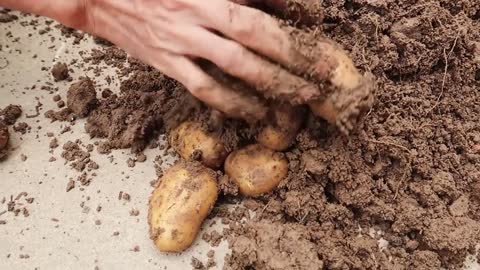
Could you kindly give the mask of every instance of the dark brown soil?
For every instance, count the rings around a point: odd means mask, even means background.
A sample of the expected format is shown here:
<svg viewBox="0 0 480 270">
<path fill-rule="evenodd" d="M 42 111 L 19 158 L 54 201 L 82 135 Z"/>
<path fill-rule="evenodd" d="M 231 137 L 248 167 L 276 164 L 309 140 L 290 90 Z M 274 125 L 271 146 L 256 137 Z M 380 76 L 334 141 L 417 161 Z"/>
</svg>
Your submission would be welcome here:
<svg viewBox="0 0 480 270">
<path fill-rule="evenodd" d="M 0 160 L 4 158 L 7 154 L 7 150 L 9 139 L 9 135 L 8 126 L 2 121 L 0 121 Z"/>
<path fill-rule="evenodd" d="M 22 111 L 21 106 L 11 104 L 6 107 L 0 110 L 0 161 L 6 158 L 8 154 L 8 148 L 10 136 L 8 126 L 13 126 L 16 122 L 18 118 L 22 115 Z M 18 126 L 21 129 L 18 129 L 23 131 L 22 126 L 24 126 L 20 124 L 16 127 L 13 127 L 16 132 Z M 26 128 L 22 133 L 24 134 L 26 132 Z"/>
<path fill-rule="evenodd" d="M 113 94 L 109 95 L 105 95 L 104 99 L 100 100 L 98 108 L 91 113 L 87 121 L 86 130 L 92 137 L 107 138 L 107 140 L 103 146 L 103 151 L 107 153 L 109 148 L 132 148 L 132 151 L 137 152 L 144 149 L 151 137 L 160 131 L 168 121 L 177 122 L 172 120 L 178 118 L 185 118 L 183 111 L 190 111 L 190 105 L 176 102 L 176 100 L 184 100 L 187 104 L 190 99 L 181 87 L 177 83 L 161 74 L 148 67 L 142 65 L 138 70 L 134 71 L 131 77 L 122 83 L 120 95 Z"/>
<path fill-rule="evenodd" d="M 76 115 L 81 118 L 86 117 L 90 112 L 97 104 L 97 100 L 95 88 L 94 84 L 92 80 L 88 78 L 82 78 L 77 82 L 72 84 L 69 89 L 67 95 L 67 107 Z"/>
<path fill-rule="evenodd" d="M 468 251 L 472 253 L 479 238 L 479 217 L 480 201 L 473 199 L 479 191 L 480 173 L 480 157 L 475 147 L 480 139 L 478 120 L 480 116 L 480 83 L 478 74 L 480 69 L 480 35 L 479 8 L 468 1 L 452 2 L 446 1 L 367 1 L 323 1 L 325 18 L 323 28 L 326 34 L 349 50 L 357 65 L 375 74 L 379 85 L 376 95 L 376 103 L 365 119 L 362 129 L 350 137 L 343 137 L 317 120 L 311 119 L 306 128 L 297 138 L 297 143 L 287 154 L 290 160 L 290 176 L 274 193 L 256 201 L 260 204 L 253 210 L 262 216 L 246 223 L 240 222 L 235 211 L 227 216 L 229 242 L 233 252 L 227 259 L 227 269 L 294 269 L 300 262 L 304 264 L 300 269 L 319 269 L 322 264 L 327 269 L 437 269 L 442 266 L 448 269 L 459 269 Z M 368 233 L 371 228 L 382 233 Z"/>
<path fill-rule="evenodd" d="M 7 125 L 14 125 L 19 117 L 21 116 L 22 112 L 21 106 L 12 104 L 10 105 L 9 105 L 2 110 L 0 110 L 0 120 L 4 120 L 2 121 Z"/>
</svg>

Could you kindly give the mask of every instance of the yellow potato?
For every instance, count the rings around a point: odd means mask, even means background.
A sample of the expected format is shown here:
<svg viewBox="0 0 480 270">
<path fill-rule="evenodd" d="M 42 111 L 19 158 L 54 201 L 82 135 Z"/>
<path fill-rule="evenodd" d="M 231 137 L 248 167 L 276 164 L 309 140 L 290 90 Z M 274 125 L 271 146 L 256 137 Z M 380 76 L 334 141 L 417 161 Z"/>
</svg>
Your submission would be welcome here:
<svg viewBox="0 0 480 270">
<path fill-rule="evenodd" d="M 187 160 L 196 152 L 201 153 L 200 162 L 206 166 L 212 168 L 217 168 L 221 166 L 225 160 L 228 154 L 224 144 L 218 136 L 203 129 L 201 123 L 188 121 L 183 123 L 171 132 L 169 139 L 171 145 L 183 159 Z"/>
<path fill-rule="evenodd" d="M 347 134 L 353 129 L 362 113 L 368 111 L 373 104 L 373 98 L 374 80 L 373 76 L 369 73 L 362 75 L 346 52 L 337 45 L 328 40 L 319 40 L 317 43 L 317 52 L 322 55 L 318 57 L 327 60 L 317 63 L 322 67 L 316 69 L 324 71 L 316 74 L 329 82 L 334 91 L 327 96 L 322 100 L 316 100 L 309 102 L 309 106 L 314 114 L 323 118 L 332 124 L 336 125 L 343 132 Z"/>
<path fill-rule="evenodd" d="M 292 143 L 302 124 L 304 115 L 302 108 L 298 107 L 293 107 L 288 104 L 280 104 L 273 107 L 272 114 L 269 121 L 270 123 L 263 128 L 257 136 L 257 142 L 273 150 L 280 151 L 286 150 Z"/>
<path fill-rule="evenodd" d="M 288 162 L 282 153 L 275 152 L 259 144 L 255 144 L 236 151 L 230 154 L 225 163 L 225 172 L 239 187 L 240 192 L 246 196 L 257 196 L 268 192 L 277 187 L 281 180 L 282 180 L 288 175 Z"/>
<path fill-rule="evenodd" d="M 166 171 L 160 180 L 159 184 L 152 194 L 149 203 L 149 213 L 148 218 L 150 229 L 150 235 L 159 250 L 165 252 L 180 252 L 191 246 L 195 239 L 203 222 L 213 207 L 217 198 L 217 185 L 215 172 L 210 169 L 206 168 L 198 162 L 185 162 L 181 161 Z"/>
</svg>

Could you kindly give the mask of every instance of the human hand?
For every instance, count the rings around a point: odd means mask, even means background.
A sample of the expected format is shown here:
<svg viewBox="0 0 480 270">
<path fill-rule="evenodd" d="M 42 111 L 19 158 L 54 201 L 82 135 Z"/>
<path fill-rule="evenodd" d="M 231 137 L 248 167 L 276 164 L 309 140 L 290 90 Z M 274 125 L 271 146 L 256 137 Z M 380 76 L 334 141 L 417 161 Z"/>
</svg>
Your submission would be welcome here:
<svg viewBox="0 0 480 270">
<path fill-rule="evenodd" d="M 6 7 L 16 6 L 24 10 L 52 17 L 71 27 L 75 27 L 106 38 L 125 50 L 133 56 L 142 60 L 183 84 L 193 95 L 212 107 L 230 116 L 254 121 L 264 118 L 267 110 L 265 98 L 271 98 L 294 104 L 311 104 L 313 111 L 333 122 L 338 122 L 336 113 L 352 102 L 334 104 L 325 97 L 326 92 L 324 88 L 337 88 L 349 93 L 360 88 L 369 93 L 368 85 L 349 59 L 336 45 L 325 39 L 306 39 L 295 30 L 280 25 L 279 21 L 259 10 L 238 4 L 266 4 L 278 13 L 288 15 L 289 11 L 286 0 L 239 0 L 235 3 L 224 0 L 210 0 L 207 4 L 197 0 L 64 0 L 60 1 L 52 0 L 35 1 L 31 0 L 0 0 L 0 4 L 7 3 Z M 210 72 L 198 63 L 197 59 L 203 59 L 214 64 L 225 73 L 246 83 L 241 87 L 234 87 L 217 79 L 216 72 Z M 299 10 L 297 6 L 290 14 L 298 14 Z M 304 77 L 310 77 L 316 83 L 305 80 Z M 33 2 L 37 6 L 33 11 Z M 315 0 L 304 0 L 311 3 Z"/>
</svg>

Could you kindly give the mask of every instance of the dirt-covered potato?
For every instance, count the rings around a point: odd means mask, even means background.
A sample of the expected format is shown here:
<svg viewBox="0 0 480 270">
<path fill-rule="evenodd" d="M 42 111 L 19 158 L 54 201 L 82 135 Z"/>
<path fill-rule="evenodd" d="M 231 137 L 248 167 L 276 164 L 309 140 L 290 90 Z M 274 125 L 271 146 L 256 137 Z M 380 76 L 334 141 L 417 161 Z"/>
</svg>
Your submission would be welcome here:
<svg viewBox="0 0 480 270">
<path fill-rule="evenodd" d="M 282 153 L 278 153 L 259 144 L 253 144 L 230 154 L 225 163 L 225 172 L 239 187 L 241 193 L 246 196 L 257 196 L 268 192 L 272 190 L 287 176 L 288 170 L 288 162 Z"/>
<path fill-rule="evenodd" d="M 210 169 L 206 168 L 198 162 L 185 162 L 181 161 L 166 171 L 164 175 L 160 178 L 159 184 L 153 192 L 149 202 L 149 209 L 148 220 L 150 228 L 150 235 L 159 250 L 165 252 L 180 252 L 191 246 L 195 239 L 203 222 L 214 205 L 217 198 L 217 185 L 215 172 Z"/>
<path fill-rule="evenodd" d="M 217 168 L 221 166 L 225 160 L 228 154 L 224 145 L 218 135 L 206 131 L 199 122 L 188 121 L 183 123 L 171 132 L 169 139 L 171 145 L 183 159 L 187 160 L 195 154 L 201 155 L 197 159 L 207 167 L 213 168 Z"/>
<path fill-rule="evenodd" d="M 341 131 L 347 134 L 354 128 L 357 123 L 359 116 L 370 109 L 373 104 L 373 96 L 374 80 L 373 76 L 369 73 L 362 75 L 346 52 L 336 44 L 328 40 L 320 40 L 317 44 L 317 52 L 322 55 L 318 59 L 324 59 L 318 63 L 322 68 L 323 72 L 319 72 L 317 67 L 317 71 L 319 79 L 324 79 L 330 83 L 334 90 L 329 96 L 324 99 L 309 102 L 309 106 L 314 114 L 337 126 Z"/>
<path fill-rule="evenodd" d="M 304 113 L 302 107 L 294 107 L 288 104 L 279 104 L 272 108 L 268 124 L 263 128 L 257 136 L 257 142 L 273 150 L 282 151 L 286 149 L 291 145 L 303 122 Z"/>
</svg>

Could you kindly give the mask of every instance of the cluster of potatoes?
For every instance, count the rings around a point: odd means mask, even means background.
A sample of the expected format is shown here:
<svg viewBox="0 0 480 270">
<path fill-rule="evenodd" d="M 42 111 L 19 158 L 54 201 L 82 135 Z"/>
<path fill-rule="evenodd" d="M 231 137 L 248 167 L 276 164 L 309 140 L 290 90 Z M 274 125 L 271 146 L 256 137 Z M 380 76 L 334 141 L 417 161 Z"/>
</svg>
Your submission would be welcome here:
<svg viewBox="0 0 480 270">
<path fill-rule="evenodd" d="M 165 252 L 180 252 L 191 246 L 195 239 L 203 222 L 216 202 L 218 194 L 217 180 L 215 171 L 223 166 L 225 173 L 238 185 L 240 193 L 245 196 L 255 197 L 269 192 L 277 187 L 280 182 L 288 176 L 288 162 L 283 153 L 292 143 L 301 127 L 304 115 L 302 108 L 283 104 L 272 109 L 271 121 L 262 128 L 257 136 L 257 142 L 229 153 L 224 144 L 216 134 L 205 131 L 200 123 L 189 121 L 183 123 L 171 132 L 169 139 L 170 144 L 183 159 L 167 170 L 160 180 L 149 201 L 149 216 L 150 234 L 159 250 Z M 201 156 L 198 162 L 187 161 L 197 152 L 201 152 Z"/>
</svg>

